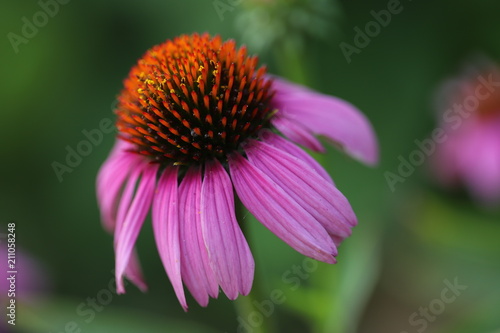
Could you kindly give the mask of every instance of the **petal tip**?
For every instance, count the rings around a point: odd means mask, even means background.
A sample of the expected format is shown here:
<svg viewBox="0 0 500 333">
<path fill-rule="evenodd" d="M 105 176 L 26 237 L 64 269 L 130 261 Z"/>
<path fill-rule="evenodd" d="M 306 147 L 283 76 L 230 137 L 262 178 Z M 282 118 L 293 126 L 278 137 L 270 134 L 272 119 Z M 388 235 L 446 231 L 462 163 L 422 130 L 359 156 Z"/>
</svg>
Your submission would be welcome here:
<svg viewBox="0 0 500 333">
<path fill-rule="evenodd" d="M 125 289 L 123 284 L 123 280 L 120 278 L 121 279 L 117 279 L 117 285 L 116 290 L 117 294 L 125 294 Z"/>
</svg>

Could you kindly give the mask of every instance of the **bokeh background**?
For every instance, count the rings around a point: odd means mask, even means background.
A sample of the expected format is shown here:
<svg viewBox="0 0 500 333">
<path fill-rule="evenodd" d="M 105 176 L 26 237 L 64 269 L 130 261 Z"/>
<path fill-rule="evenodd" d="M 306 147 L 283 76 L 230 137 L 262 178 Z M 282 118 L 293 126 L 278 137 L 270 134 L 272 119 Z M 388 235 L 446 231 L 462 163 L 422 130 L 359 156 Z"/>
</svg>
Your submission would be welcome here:
<svg viewBox="0 0 500 333">
<path fill-rule="evenodd" d="M 500 212 L 496 206 L 486 208 L 471 199 L 465 190 L 453 191 L 439 188 L 425 164 L 419 167 L 392 191 L 383 174 L 397 171 L 400 155 L 406 158 L 417 147 L 414 141 L 426 139 L 437 125 L 436 92 L 446 79 L 460 72 L 469 59 L 480 56 L 500 63 L 500 2 L 488 1 L 401 1 L 401 11 L 347 63 L 339 45 L 343 42 L 353 45 L 357 28 L 374 20 L 371 12 L 387 9 L 388 1 L 255 1 L 249 0 L 119 1 L 73 0 L 59 6 L 58 12 L 14 50 L 8 33 L 22 34 L 24 16 L 30 21 L 42 8 L 36 0 L 1 2 L 0 93 L 1 116 L 0 133 L 0 233 L 7 234 L 7 223 L 16 222 L 17 253 L 36 263 L 36 272 L 25 268 L 18 274 L 36 290 L 17 298 L 17 326 L 7 327 L 3 310 L 1 332 L 236 332 L 243 319 L 247 326 L 238 331 L 259 332 L 261 318 L 278 332 L 428 332 L 489 333 L 500 332 Z M 146 294 L 129 284 L 126 295 L 117 295 L 108 291 L 114 265 L 113 240 L 101 227 L 95 196 L 95 175 L 113 145 L 114 133 L 108 133 L 78 165 L 58 179 L 53 168 L 53 161 L 65 164 L 67 146 L 74 149 L 85 137 L 82 130 L 98 129 L 101 119 L 113 119 L 114 101 L 131 66 L 151 46 L 180 34 L 206 31 L 247 45 L 251 53 L 258 53 L 270 72 L 347 100 L 359 107 L 373 123 L 381 146 L 381 164 L 370 169 L 330 147 L 324 156 L 315 155 L 332 175 L 341 191 L 348 197 L 360 221 L 352 236 L 341 246 L 337 265 L 311 264 L 250 217 L 246 218 L 256 262 L 256 275 L 265 282 L 261 302 L 270 299 L 271 289 L 284 292 L 285 301 L 250 318 L 241 317 L 223 294 L 203 309 L 190 298 L 190 311 L 185 314 L 176 299 L 157 254 L 149 219 L 141 232 L 137 246 L 149 287 Z M 467 288 L 438 315 L 424 323 L 412 324 L 409 317 L 439 299 L 447 283 L 456 280 Z M 8 299 L 3 289 L 0 300 L 3 309 Z M 303 265 L 310 271 L 293 271 Z M 96 298 L 96 307 L 86 304 Z"/>
</svg>

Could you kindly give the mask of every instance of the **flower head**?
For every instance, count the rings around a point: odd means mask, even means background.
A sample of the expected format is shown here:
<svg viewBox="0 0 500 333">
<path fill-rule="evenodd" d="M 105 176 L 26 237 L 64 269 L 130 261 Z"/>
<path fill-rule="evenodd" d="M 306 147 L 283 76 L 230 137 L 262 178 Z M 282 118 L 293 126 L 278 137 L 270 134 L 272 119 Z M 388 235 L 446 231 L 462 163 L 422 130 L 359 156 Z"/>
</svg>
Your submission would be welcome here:
<svg viewBox="0 0 500 333">
<path fill-rule="evenodd" d="M 433 161 L 434 170 L 439 180 L 446 186 L 465 185 L 474 197 L 482 203 L 491 204 L 500 201 L 500 69 L 494 65 L 488 64 L 480 70 L 470 70 L 459 78 L 444 85 L 442 102 L 448 107 L 443 113 L 442 127 L 446 134 L 446 140 L 437 147 L 436 155 Z"/>
<path fill-rule="evenodd" d="M 223 42 L 220 38 L 194 34 L 169 40 L 150 49 L 130 72 L 116 110 L 119 135 L 113 150 L 99 172 L 97 183 L 97 195 L 104 227 L 115 235 L 116 275 L 118 292 L 124 293 L 123 275 L 142 289 L 146 288 L 134 248 L 137 237 L 150 208 L 156 244 L 163 264 L 183 308 L 187 309 L 183 283 L 200 305 L 206 306 L 210 297 L 217 297 L 220 287 L 230 299 L 249 292 L 253 281 L 254 265 L 252 254 L 236 219 L 233 187 L 241 201 L 256 218 L 285 242 L 304 255 L 329 263 L 334 263 L 338 244 L 351 234 L 351 229 L 357 222 L 349 202 L 335 186 L 325 170 L 309 155 L 291 141 L 317 151 L 324 149 L 314 134 L 322 135 L 334 141 L 348 153 L 370 164 L 376 163 L 377 147 L 372 128 L 364 116 L 350 104 L 268 75 L 264 67 L 257 68 L 257 58 L 248 56 L 244 47 L 237 49 L 233 40 Z M 288 140 L 277 134 L 277 130 L 287 136 Z"/>
<path fill-rule="evenodd" d="M 207 35 L 185 36 L 156 46 L 149 50 L 133 69 L 125 83 L 125 88 L 119 99 L 117 125 L 121 138 L 135 145 L 137 152 L 164 164 L 187 165 L 204 162 L 214 158 L 224 161 L 228 153 L 235 150 L 248 138 L 264 127 L 268 127 L 272 109 L 270 103 L 273 92 L 271 88 L 271 81 L 265 77 L 266 69 L 257 67 L 258 58 L 247 56 L 246 48 L 236 49 L 234 41 L 222 42 L 220 37 L 211 38 Z"/>
</svg>

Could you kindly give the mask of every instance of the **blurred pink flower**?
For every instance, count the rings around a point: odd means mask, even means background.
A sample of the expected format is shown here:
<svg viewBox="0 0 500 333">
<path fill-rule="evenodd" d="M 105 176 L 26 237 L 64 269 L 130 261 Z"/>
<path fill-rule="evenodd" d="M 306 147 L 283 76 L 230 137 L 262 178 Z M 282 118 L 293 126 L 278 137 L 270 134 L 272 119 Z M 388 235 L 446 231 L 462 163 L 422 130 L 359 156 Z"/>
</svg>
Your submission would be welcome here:
<svg viewBox="0 0 500 333">
<path fill-rule="evenodd" d="M 219 286 L 230 299 L 249 293 L 253 282 L 254 262 L 248 245 L 236 218 L 233 188 L 244 205 L 261 223 L 300 253 L 323 262 L 335 263 L 338 243 L 351 234 L 351 229 L 358 221 L 347 199 L 335 186 L 326 171 L 311 157 L 291 141 L 317 151 L 324 149 L 315 135 L 322 135 L 332 140 L 353 156 L 369 164 L 376 164 L 378 156 L 376 139 L 369 121 L 351 104 L 265 74 L 265 67 L 257 68 L 257 58 L 247 56 L 245 48 L 236 49 L 234 41 L 223 42 L 219 37 L 191 35 L 183 36 L 153 47 L 130 72 L 117 109 L 119 138 L 111 154 L 100 170 L 97 181 L 97 195 L 105 228 L 115 235 L 116 275 L 118 293 L 124 293 L 123 276 L 127 277 L 142 289 L 146 288 L 134 249 L 140 229 L 151 207 L 153 228 L 159 254 L 182 307 L 187 309 L 183 283 L 200 305 L 207 306 L 210 297 L 218 297 Z M 273 129 L 278 130 L 289 139 L 279 136 Z"/>
<path fill-rule="evenodd" d="M 433 163 L 435 173 L 442 184 L 449 187 L 465 186 L 475 199 L 485 204 L 492 204 L 500 202 L 500 68 L 491 65 L 480 71 L 469 71 L 457 79 L 447 83 L 444 87 L 441 103 L 447 106 L 442 108 L 442 119 L 441 124 L 447 135 L 446 140 L 438 146 Z"/>
<path fill-rule="evenodd" d="M 45 272 L 39 263 L 29 255 L 18 248 L 16 248 L 15 257 L 15 271 L 18 271 L 15 275 L 15 296 L 16 302 L 23 301 L 29 301 L 34 300 L 37 296 L 41 296 L 48 285 Z M 3 305 L 6 299 L 8 302 L 8 295 L 10 288 L 10 281 L 6 279 L 12 274 L 6 273 L 12 270 L 8 268 L 8 256 L 6 238 L 0 238 L 0 270 L 2 277 L 0 280 L 0 303 Z"/>
</svg>

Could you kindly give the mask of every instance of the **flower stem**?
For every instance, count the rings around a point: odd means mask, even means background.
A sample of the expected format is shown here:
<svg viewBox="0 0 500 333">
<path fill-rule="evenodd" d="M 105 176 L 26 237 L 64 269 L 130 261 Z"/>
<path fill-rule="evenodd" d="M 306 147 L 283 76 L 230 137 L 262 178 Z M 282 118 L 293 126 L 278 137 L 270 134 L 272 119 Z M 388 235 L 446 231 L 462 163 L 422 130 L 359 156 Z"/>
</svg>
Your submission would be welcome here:
<svg viewBox="0 0 500 333">
<path fill-rule="evenodd" d="M 272 309 L 265 313 L 260 309 L 256 308 L 255 304 L 260 304 L 270 298 L 269 293 L 264 292 L 266 289 L 263 281 L 258 274 L 255 274 L 252 289 L 247 296 L 239 296 L 234 302 L 237 314 L 238 314 L 238 325 L 244 327 L 249 331 L 255 333 L 269 333 L 278 332 L 274 310 L 276 309 L 276 305 L 274 303 Z M 251 243 L 251 238 L 249 234 L 247 226 L 250 221 L 247 219 L 248 212 L 237 198 L 235 204 L 237 218 L 240 224 L 240 226 L 248 242 Z"/>
<path fill-rule="evenodd" d="M 292 44 L 292 42 L 286 39 L 278 44 L 274 50 L 275 52 L 275 56 L 280 73 L 284 77 L 286 77 L 292 81 L 299 84 L 308 85 L 310 80 L 308 70 L 305 68 L 306 64 L 305 60 L 303 56 L 303 51 Z"/>
<path fill-rule="evenodd" d="M 302 48 L 299 48 L 289 40 L 285 39 L 274 48 L 275 55 L 280 75 L 287 78 L 295 83 L 308 86 L 316 79 L 311 77 L 310 72 L 307 67 L 307 62 L 304 56 L 304 52 Z M 326 161 L 326 157 L 325 154 L 313 154 L 313 156 L 318 162 L 324 166 Z"/>
</svg>

